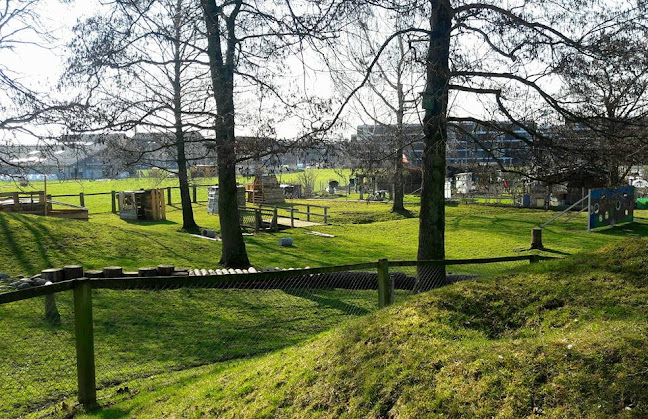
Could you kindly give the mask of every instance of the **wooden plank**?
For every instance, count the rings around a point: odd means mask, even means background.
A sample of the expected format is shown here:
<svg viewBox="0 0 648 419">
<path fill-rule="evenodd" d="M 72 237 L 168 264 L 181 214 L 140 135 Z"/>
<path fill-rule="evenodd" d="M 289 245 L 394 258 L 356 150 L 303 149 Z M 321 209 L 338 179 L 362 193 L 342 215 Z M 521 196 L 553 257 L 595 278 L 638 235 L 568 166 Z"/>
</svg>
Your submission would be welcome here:
<svg viewBox="0 0 648 419">
<path fill-rule="evenodd" d="M 529 261 L 532 255 L 522 255 L 520 256 L 511 256 L 491 258 L 461 259 L 432 260 L 418 261 L 389 261 L 389 266 L 401 266 L 405 267 L 410 266 L 416 266 L 420 265 L 424 266 L 428 265 L 432 266 L 437 265 L 454 265 L 477 264 L 483 264 L 516 261 Z M 555 258 L 547 257 L 549 259 L 553 259 Z"/>
<path fill-rule="evenodd" d="M 69 280 L 56 283 L 46 286 L 42 286 L 9 292 L 0 294 L 0 304 L 4 304 L 23 300 L 38 297 L 69 290 L 74 288 L 75 280 Z"/>
</svg>

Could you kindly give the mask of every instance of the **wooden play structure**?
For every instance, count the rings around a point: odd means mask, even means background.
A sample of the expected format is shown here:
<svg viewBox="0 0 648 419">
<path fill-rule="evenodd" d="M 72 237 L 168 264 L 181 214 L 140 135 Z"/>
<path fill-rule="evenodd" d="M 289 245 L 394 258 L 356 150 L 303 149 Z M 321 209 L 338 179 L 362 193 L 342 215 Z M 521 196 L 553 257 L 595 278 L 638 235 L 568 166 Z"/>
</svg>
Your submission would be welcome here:
<svg viewBox="0 0 648 419">
<path fill-rule="evenodd" d="M 166 220 L 166 213 L 163 189 L 148 189 L 150 190 L 126 191 L 119 193 L 119 208 L 120 218 L 127 220 L 136 220 L 157 221 Z"/>
<path fill-rule="evenodd" d="M 20 213 L 71 219 L 88 220 L 88 208 L 71 204 L 54 201 L 47 199 L 45 191 L 21 192 L 13 192 L 4 192 L 0 193 L 0 211 Z"/>
<path fill-rule="evenodd" d="M 284 194 L 275 175 L 256 175 L 254 181 L 254 183 L 246 186 L 247 202 L 258 205 L 267 204 L 280 204 L 285 203 Z"/>
</svg>

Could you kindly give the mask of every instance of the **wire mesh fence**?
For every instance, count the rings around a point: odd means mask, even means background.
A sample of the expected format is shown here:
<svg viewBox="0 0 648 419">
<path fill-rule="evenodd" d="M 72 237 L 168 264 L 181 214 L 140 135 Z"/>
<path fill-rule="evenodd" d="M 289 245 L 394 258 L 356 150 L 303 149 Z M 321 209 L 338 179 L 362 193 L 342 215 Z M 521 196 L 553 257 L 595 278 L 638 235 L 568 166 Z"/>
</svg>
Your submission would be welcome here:
<svg viewBox="0 0 648 419">
<path fill-rule="evenodd" d="M 72 291 L 58 293 L 0 305 L 0 417 L 13 418 L 35 411 L 52 402 L 75 394 L 77 386 L 73 302 Z"/>
<path fill-rule="evenodd" d="M 330 274 L 299 276 L 259 281 L 243 280 L 213 284 L 209 280 L 194 282 L 188 286 L 177 289 L 173 286 L 151 284 L 153 289 L 133 290 L 97 289 L 93 295 L 93 308 L 97 383 L 99 387 L 133 378 L 267 353 L 298 343 L 345 321 L 377 310 L 376 286 L 356 279 L 354 275 L 336 273 Z"/>
<path fill-rule="evenodd" d="M 46 292 L 46 286 L 0 294 L 0 417 L 16 417 L 45 407 L 66 397 L 75 396 L 77 389 L 77 352 L 74 346 L 79 344 L 78 322 L 84 311 L 74 309 L 80 286 L 91 289 L 90 327 L 95 335 L 88 338 L 94 347 L 92 379 L 99 389 L 116 385 L 136 378 L 261 355 L 297 344 L 344 322 L 376 311 L 383 305 L 404 300 L 413 294 L 456 282 L 505 274 L 529 263 L 529 257 L 492 259 L 487 264 L 483 261 L 409 262 L 381 262 L 337 267 L 248 273 L 202 269 L 188 270 L 170 268 L 172 274 L 161 274 L 159 268 L 141 268 L 139 277 L 101 278 L 110 274 L 93 272 L 94 279 L 62 282 L 49 287 L 67 287 L 75 290 L 15 301 L 3 297 L 17 293 Z"/>
</svg>

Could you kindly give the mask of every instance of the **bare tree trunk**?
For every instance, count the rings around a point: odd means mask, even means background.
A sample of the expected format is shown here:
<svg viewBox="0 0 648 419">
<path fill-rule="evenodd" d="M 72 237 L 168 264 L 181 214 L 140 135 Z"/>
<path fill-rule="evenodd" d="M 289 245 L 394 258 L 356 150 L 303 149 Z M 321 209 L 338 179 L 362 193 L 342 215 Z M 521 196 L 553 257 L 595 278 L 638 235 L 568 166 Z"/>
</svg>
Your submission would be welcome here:
<svg viewBox="0 0 648 419">
<path fill-rule="evenodd" d="M 180 40 L 181 30 L 180 14 L 182 5 L 182 0 L 178 0 L 176 4 L 175 32 L 174 47 L 174 78 L 173 82 L 174 92 L 175 135 L 180 193 L 183 219 L 183 229 L 189 231 L 198 229 L 194 217 L 189 188 L 187 169 L 187 161 L 185 151 L 185 136 L 182 118 L 182 93 L 181 82 L 182 78 L 181 69 L 181 59 L 180 54 L 181 44 Z"/>
<path fill-rule="evenodd" d="M 250 266 L 240 225 L 237 195 L 236 172 L 235 133 L 234 106 L 233 93 L 236 38 L 234 31 L 236 18 L 242 2 L 236 0 L 234 9 L 226 19 L 228 31 L 225 38 L 227 48 L 224 59 L 221 43 L 223 35 L 219 26 L 222 11 L 217 7 L 214 0 L 201 0 L 206 24 L 208 41 L 208 54 L 210 65 L 211 75 L 218 116 L 215 122 L 215 139 L 217 150 L 217 156 L 219 180 L 219 215 L 222 245 L 222 254 L 220 263 L 228 267 L 246 267 Z"/>
<path fill-rule="evenodd" d="M 427 59 L 427 77 L 424 98 L 425 115 L 423 120 L 424 138 L 424 147 L 422 159 L 423 172 L 419 232 L 418 260 L 445 259 L 444 233 L 445 227 L 445 209 L 444 190 L 446 169 L 447 109 L 449 76 L 450 72 L 448 67 L 452 11 L 449 0 L 432 1 L 430 20 L 431 31 Z M 446 280 L 445 267 L 440 267 L 431 278 L 428 268 L 425 279 L 421 278 L 421 271 L 419 268 L 419 281 L 423 282 L 434 281 L 433 286 L 444 284 Z"/>
<path fill-rule="evenodd" d="M 398 66 L 396 86 L 398 101 L 398 106 L 396 114 L 397 124 L 397 136 L 396 140 L 398 145 L 396 152 L 394 169 L 395 171 L 393 180 L 394 184 L 394 192 L 392 212 L 405 212 L 404 203 L 403 166 L 403 149 L 404 139 L 403 126 L 405 110 L 405 95 L 402 81 L 403 71 L 403 63 L 402 58 L 405 54 L 402 37 L 398 36 L 398 40 L 401 57 Z"/>
<path fill-rule="evenodd" d="M 395 164 L 395 171 L 393 180 L 394 186 L 394 192 L 393 201 L 392 212 L 405 212 L 404 203 L 403 166 L 402 156 L 403 154 L 403 149 L 399 148 L 396 153 Z"/>
</svg>

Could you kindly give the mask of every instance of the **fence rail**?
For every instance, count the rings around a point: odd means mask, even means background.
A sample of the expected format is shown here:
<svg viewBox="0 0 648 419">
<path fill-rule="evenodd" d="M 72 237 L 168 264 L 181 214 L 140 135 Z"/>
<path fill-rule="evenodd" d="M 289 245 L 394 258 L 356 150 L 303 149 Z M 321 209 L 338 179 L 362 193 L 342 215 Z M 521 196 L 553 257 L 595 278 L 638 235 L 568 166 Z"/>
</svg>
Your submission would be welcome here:
<svg viewBox="0 0 648 419">
<path fill-rule="evenodd" d="M 34 388 L 33 381 L 47 376 L 55 394 L 72 394 L 74 386 L 80 404 L 89 407 L 96 405 L 97 381 L 109 385 L 175 368 L 185 368 L 253 354 L 249 348 L 251 342 L 268 341 L 256 351 L 278 350 L 280 342 L 296 342 L 305 333 L 317 333 L 349 316 L 359 316 L 389 305 L 398 299 L 419 291 L 491 273 L 502 273 L 518 266 L 553 258 L 525 255 L 493 258 L 416 261 L 379 261 L 326 267 L 190 276 L 192 270 L 176 269 L 170 265 L 140 269 L 139 273 L 124 273 L 120 267 L 109 267 L 101 271 L 82 271 L 80 266 L 46 270 L 49 278 L 58 275 L 60 282 L 0 294 L 0 315 L 7 319 L 0 328 L 0 349 L 4 343 L 10 349 L 0 350 L 0 356 L 8 356 L 8 362 L 0 364 L 0 374 L 13 380 L 0 383 L 0 393 L 10 394 Z M 30 363 L 19 368 L 14 365 L 37 353 L 45 341 L 44 350 L 55 361 Z M 180 342 L 166 342 L 159 337 L 166 327 L 181 335 Z M 0 418 L 9 409 L 29 404 L 20 398 L 8 407 L 0 403 Z M 159 364 L 150 362 L 152 348 L 157 348 L 163 356 Z M 210 308 L 231 305 L 216 314 L 202 312 L 200 307 Z M 59 353 L 53 349 L 50 334 L 64 344 Z M 304 315 L 309 310 L 319 316 L 316 322 Z M 121 339 L 115 338 L 125 329 L 132 333 Z M 60 364 L 66 373 L 55 371 L 54 364 Z M 77 375 L 73 378 L 70 369 L 76 363 Z M 46 394 L 38 397 L 50 400 L 57 395 Z M 178 352 L 186 347 L 193 348 L 193 353 Z M 53 308 L 57 318 L 48 317 Z M 146 339 L 146 344 L 139 344 L 136 339 Z M 280 324 L 288 324 L 285 329 L 278 330 Z M 296 333 L 301 328 L 306 328 L 307 332 Z M 241 335 L 239 344 L 232 343 Z M 67 381 L 58 378 L 63 373 Z"/>
</svg>

